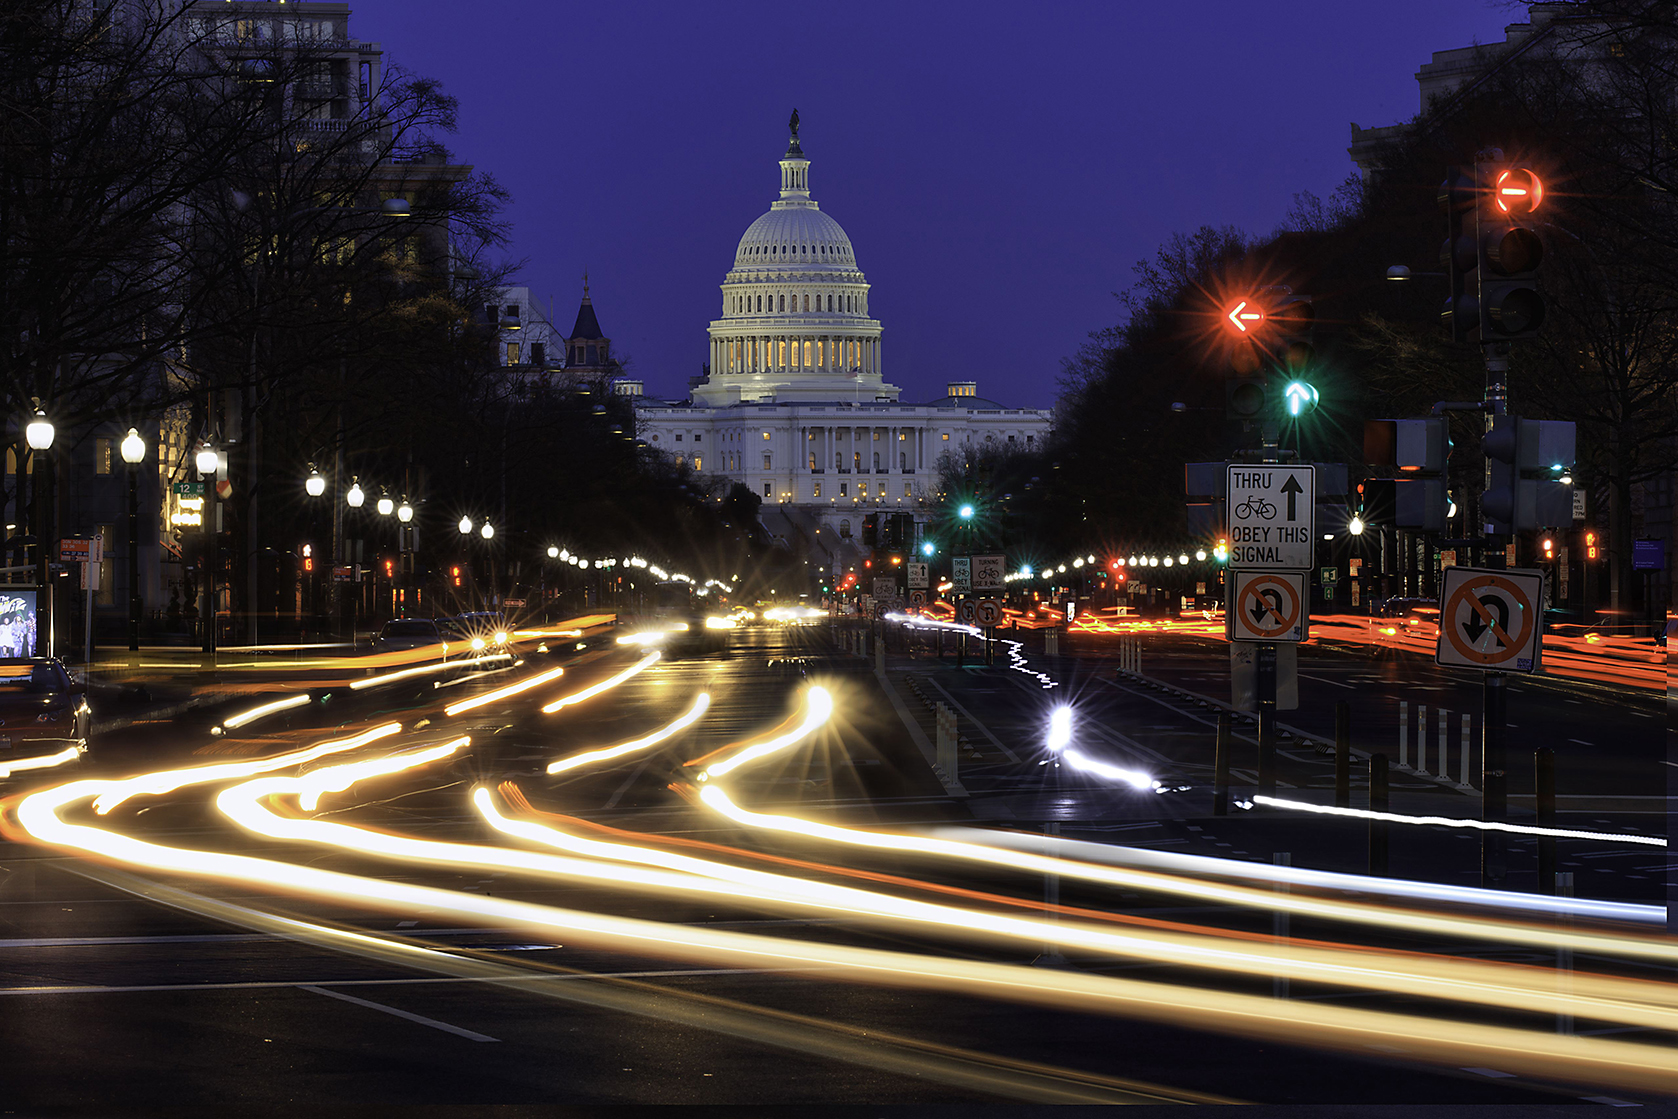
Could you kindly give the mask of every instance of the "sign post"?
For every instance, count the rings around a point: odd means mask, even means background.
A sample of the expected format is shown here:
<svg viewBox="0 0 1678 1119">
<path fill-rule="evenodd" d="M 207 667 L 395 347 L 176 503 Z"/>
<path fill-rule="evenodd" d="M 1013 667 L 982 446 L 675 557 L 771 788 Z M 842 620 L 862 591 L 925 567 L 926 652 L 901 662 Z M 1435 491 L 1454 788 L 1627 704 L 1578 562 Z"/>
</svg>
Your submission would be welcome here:
<svg viewBox="0 0 1678 1119">
<path fill-rule="evenodd" d="M 1255 675 L 1259 721 L 1258 793 L 1273 796 L 1276 790 L 1277 641 L 1302 642 L 1308 625 L 1309 603 L 1306 578 L 1315 558 L 1316 469 L 1313 465 L 1233 462 L 1227 465 L 1227 503 L 1230 546 L 1226 623 L 1230 639 L 1256 642 Z"/>
<path fill-rule="evenodd" d="M 1507 671 L 1534 673 L 1541 667 L 1544 578 L 1542 571 L 1519 569 L 1478 569 L 1458 566 L 1443 571 L 1436 664 L 1485 670 L 1482 722 L 1482 818 L 1489 822 L 1502 821 L 1507 813 L 1507 761 L 1506 757 Z M 1483 837 L 1482 852 L 1483 885 L 1497 885 L 1506 875 L 1501 838 L 1489 832 Z"/>
</svg>

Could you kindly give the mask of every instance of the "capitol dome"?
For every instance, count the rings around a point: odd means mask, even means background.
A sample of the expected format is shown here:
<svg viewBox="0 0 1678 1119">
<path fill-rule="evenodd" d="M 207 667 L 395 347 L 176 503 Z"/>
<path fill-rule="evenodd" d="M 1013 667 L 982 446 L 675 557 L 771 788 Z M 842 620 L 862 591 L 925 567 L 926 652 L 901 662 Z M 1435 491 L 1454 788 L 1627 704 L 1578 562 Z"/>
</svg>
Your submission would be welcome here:
<svg viewBox="0 0 1678 1119">
<path fill-rule="evenodd" d="M 703 400 L 822 399 L 896 399 L 896 387 L 884 384 L 880 368 L 880 323 L 868 316 L 868 282 L 858 267 L 852 242 L 838 222 L 824 213 L 809 191 L 809 161 L 801 150 L 795 113 L 790 144 L 780 163 L 780 197 L 746 231 L 738 243 L 733 264 L 721 284 L 722 316 L 710 324 L 711 355 L 709 380 L 694 395 Z"/>
</svg>

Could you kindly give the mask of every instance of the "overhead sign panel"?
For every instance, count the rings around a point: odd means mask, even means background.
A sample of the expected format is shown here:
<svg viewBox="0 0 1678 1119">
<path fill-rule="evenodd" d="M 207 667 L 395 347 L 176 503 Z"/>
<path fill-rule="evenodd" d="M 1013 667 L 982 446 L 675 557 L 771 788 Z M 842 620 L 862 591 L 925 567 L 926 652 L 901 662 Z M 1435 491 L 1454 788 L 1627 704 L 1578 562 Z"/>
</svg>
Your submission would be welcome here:
<svg viewBox="0 0 1678 1119">
<path fill-rule="evenodd" d="M 1529 569 L 1477 569 L 1457 566 L 1444 570 L 1436 664 L 1498 671 L 1535 672 L 1540 668 L 1544 573 Z"/>
<path fill-rule="evenodd" d="M 1230 640 L 1253 642 L 1299 642 L 1305 640 L 1308 628 L 1308 603 L 1305 573 L 1293 572 L 1233 572 L 1230 581 L 1230 603 L 1226 611 L 1226 633 Z"/>
<path fill-rule="evenodd" d="M 1316 478 L 1314 468 L 1309 465 L 1231 463 L 1228 468 L 1229 564 L 1231 570 L 1308 571 L 1314 564 Z"/>
</svg>

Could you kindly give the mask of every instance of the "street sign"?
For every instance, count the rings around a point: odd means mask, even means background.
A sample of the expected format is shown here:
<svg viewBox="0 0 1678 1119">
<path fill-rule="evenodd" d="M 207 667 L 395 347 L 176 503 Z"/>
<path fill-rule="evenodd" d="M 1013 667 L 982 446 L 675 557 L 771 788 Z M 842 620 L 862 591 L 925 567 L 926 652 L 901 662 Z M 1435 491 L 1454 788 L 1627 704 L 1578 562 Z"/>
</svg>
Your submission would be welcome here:
<svg viewBox="0 0 1678 1119">
<path fill-rule="evenodd" d="M 955 592 L 966 593 L 972 590 L 971 571 L 971 557 L 965 556 L 957 556 L 952 559 L 952 580 Z"/>
<path fill-rule="evenodd" d="M 218 497 L 222 499 L 226 499 L 230 497 L 232 492 L 232 485 L 230 480 L 222 479 L 216 482 L 216 492 Z"/>
<path fill-rule="evenodd" d="M 977 592 L 992 591 L 1001 591 L 1004 587 L 1005 564 L 1003 555 L 980 555 L 972 557 L 972 589 Z"/>
<path fill-rule="evenodd" d="M 1230 463 L 1228 468 L 1229 562 L 1230 570 L 1309 570 L 1313 565 L 1315 542 L 1315 468 L 1308 465 Z"/>
<path fill-rule="evenodd" d="M 1643 538 L 1634 540 L 1632 570 L 1645 570 L 1650 571 L 1665 570 L 1665 541 L 1658 538 Z"/>
<path fill-rule="evenodd" d="M 977 624 L 986 627 L 993 627 L 1001 622 L 1003 615 L 1002 603 L 995 599 L 983 599 L 977 601 L 975 611 L 975 620 Z"/>
<path fill-rule="evenodd" d="M 1544 575 L 1541 571 L 1528 569 L 1510 570 L 1477 569 L 1459 566 L 1444 571 L 1436 664 L 1499 671 L 1537 672 L 1540 665 Z"/>
<path fill-rule="evenodd" d="M 1586 518 L 1587 491 L 1582 488 L 1574 488 L 1572 496 L 1572 519 L 1575 524 L 1582 523 Z"/>
<path fill-rule="evenodd" d="M 1065 604 L 1065 616 L 1068 623 L 1075 621 L 1077 614 L 1077 604 L 1075 600 L 1068 600 Z"/>
<path fill-rule="evenodd" d="M 205 485 L 201 482 L 178 482 L 171 485 L 171 493 L 177 496 L 194 497 L 203 497 L 205 492 Z"/>
<path fill-rule="evenodd" d="M 95 537 L 88 539 L 60 539 L 60 560 L 64 562 L 100 563 L 103 559 L 102 551 L 103 541 L 102 537 Z"/>
<path fill-rule="evenodd" d="M 912 588 L 929 588 L 929 563 L 912 561 L 905 564 L 907 576 L 907 587 Z"/>
<path fill-rule="evenodd" d="M 1231 581 L 1231 604 L 1226 611 L 1226 636 L 1233 641 L 1264 642 L 1299 642 L 1305 640 L 1309 621 L 1306 591 L 1306 575 L 1302 572 L 1234 572 Z"/>
<path fill-rule="evenodd" d="M 909 600 L 912 605 L 923 606 L 927 603 L 928 593 L 927 589 L 917 589 L 910 590 L 909 596 Z"/>
<path fill-rule="evenodd" d="M 978 601 L 971 598 L 961 599 L 957 606 L 957 617 L 964 623 L 971 624 L 976 621 Z"/>
<path fill-rule="evenodd" d="M 891 600 L 898 597 L 895 576 L 876 576 L 873 580 L 873 597 L 878 600 Z"/>
</svg>

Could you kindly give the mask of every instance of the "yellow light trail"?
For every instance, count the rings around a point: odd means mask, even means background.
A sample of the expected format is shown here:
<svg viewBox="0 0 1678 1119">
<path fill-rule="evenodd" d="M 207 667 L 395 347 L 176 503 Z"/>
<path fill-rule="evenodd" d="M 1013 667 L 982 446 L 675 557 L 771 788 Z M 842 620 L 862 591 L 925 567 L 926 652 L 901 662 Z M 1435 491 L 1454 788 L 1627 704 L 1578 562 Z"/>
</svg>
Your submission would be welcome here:
<svg viewBox="0 0 1678 1119">
<path fill-rule="evenodd" d="M 302 810 L 312 811 L 317 808 L 320 797 L 326 793 L 345 791 L 361 780 L 390 774 L 451 756 L 471 743 L 470 736 L 461 736 L 450 741 L 410 753 L 387 755 L 358 762 L 325 767 L 299 778 L 290 779 Z"/>
<path fill-rule="evenodd" d="M 689 710 L 672 722 L 644 737 L 610 747 L 578 754 L 552 762 L 546 767 L 546 772 L 551 775 L 588 765 L 609 760 L 657 745 L 697 722 L 707 710 L 710 703 L 710 694 L 701 692 L 696 698 Z"/>
<path fill-rule="evenodd" d="M 824 687 L 812 686 L 806 692 L 806 712 L 803 720 L 784 733 L 759 743 L 751 744 L 722 761 L 709 765 L 698 774 L 698 781 L 713 780 L 730 772 L 741 765 L 786 748 L 807 736 L 830 718 L 834 707 L 831 695 Z"/>
<path fill-rule="evenodd" d="M 227 729 L 234 729 L 248 724 L 273 713 L 306 705 L 311 701 L 311 697 L 306 693 L 287 697 L 254 707 L 229 717 L 221 725 Z"/>
<path fill-rule="evenodd" d="M 353 690 L 362 690 L 424 675 L 499 662 L 512 662 L 513 656 L 507 653 L 497 653 L 482 656 L 430 664 L 352 681 L 348 686 Z"/>
<path fill-rule="evenodd" d="M 71 746 L 53 754 L 11 759 L 0 761 L 0 779 L 8 778 L 15 773 L 55 767 L 72 762 L 81 756 L 81 749 L 75 746 Z"/>
<path fill-rule="evenodd" d="M 16 810 L 19 825 L 38 841 L 149 869 L 332 899 L 362 910 L 369 905 L 397 912 L 423 910 L 551 935 L 561 931 L 579 942 L 614 951 L 642 951 L 734 967 L 827 968 L 838 978 L 962 993 L 1057 1008 L 1118 1015 L 1295 1042 L 1362 1051 L 1372 1044 L 1414 1057 L 1456 1064 L 1471 1060 L 1548 1080 L 1563 1079 L 1668 1093 L 1678 1090 L 1678 1052 L 1663 1046 L 1438 1019 L 1097 975 L 820 943 L 596 914 L 288 864 L 256 857 L 168 847 L 63 820 L 58 812 L 75 802 L 99 795 L 114 783 L 92 780 L 69 783 L 25 797 Z"/>
<path fill-rule="evenodd" d="M 520 694 L 556 679 L 564 674 L 564 667 L 558 667 L 468 699 L 445 706 L 445 714 L 451 716 Z"/>
<path fill-rule="evenodd" d="M 250 761 L 218 763 L 149 773 L 123 780 L 96 782 L 100 789 L 93 804 L 96 814 L 106 814 L 131 797 L 143 795 L 162 795 L 188 786 L 226 780 L 235 780 L 311 761 L 321 757 L 358 748 L 399 731 L 401 724 L 391 721 L 352 737 Z"/>
<path fill-rule="evenodd" d="M 541 712 L 551 714 L 567 706 L 585 701 L 614 688 L 643 671 L 661 658 L 661 654 L 654 650 L 633 665 L 619 673 L 581 691 L 569 694 L 542 707 Z"/>
</svg>

